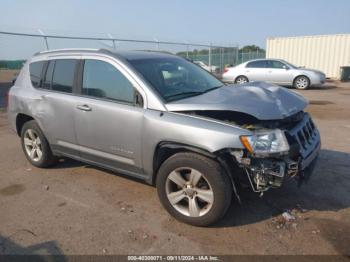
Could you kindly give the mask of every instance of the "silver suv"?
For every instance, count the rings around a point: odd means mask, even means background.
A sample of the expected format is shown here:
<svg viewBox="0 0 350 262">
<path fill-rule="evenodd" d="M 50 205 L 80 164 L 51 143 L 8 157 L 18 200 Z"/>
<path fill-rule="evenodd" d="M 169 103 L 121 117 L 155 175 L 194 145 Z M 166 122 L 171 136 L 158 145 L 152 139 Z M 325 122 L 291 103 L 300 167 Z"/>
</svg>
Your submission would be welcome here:
<svg viewBox="0 0 350 262">
<path fill-rule="evenodd" d="M 308 114 L 303 111 L 308 102 L 298 94 L 275 85 L 259 82 L 236 85 L 226 85 L 198 66 L 180 57 L 156 52 L 118 52 L 107 50 L 81 50 L 56 50 L 38 53 L 25 64 L 9 94 L 8 115 L 13 128 L 21 138 L 23 150 L 29 162 L 38 167 L 48 167 L 56 163 L 57 157 L 69 157 L 134 177 L 156 185 L 160 200 L 169 213 L 181 221 L 198 226 L 204 226 L 214 223 L 224 215 L 234 197 L 240 202 L 240 187 L 245 184 L 254 191 L 261 194 L 271 188 L 279 188 L 286 177 L 294 177 L 301 181 L 310 174 L 320 147 L 320 138 L 318 130 Z"/>
</svg>

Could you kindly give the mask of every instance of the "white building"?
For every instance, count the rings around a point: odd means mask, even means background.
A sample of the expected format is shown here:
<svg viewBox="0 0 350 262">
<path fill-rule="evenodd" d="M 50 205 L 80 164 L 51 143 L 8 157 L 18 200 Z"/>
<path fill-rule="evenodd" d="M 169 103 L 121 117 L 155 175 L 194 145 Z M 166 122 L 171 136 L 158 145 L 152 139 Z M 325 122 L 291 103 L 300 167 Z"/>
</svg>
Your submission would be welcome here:
<svg viewBox="0 0 350 262">
<path fill-rule="evenodd" d="M 317 69 L 325 72 L 327 77 L 339 79 L 340 75 L 340 66 L 350 66 L 350 34 L 335 34 L 333 35 L 321 35 L 309 36 L 287 37 L 271 37 L 267 39 L 267 47 L 266 58 L 276 58 L 283 59 L 298 66 L 304 66 L 308 68 Z"/>
</svg>

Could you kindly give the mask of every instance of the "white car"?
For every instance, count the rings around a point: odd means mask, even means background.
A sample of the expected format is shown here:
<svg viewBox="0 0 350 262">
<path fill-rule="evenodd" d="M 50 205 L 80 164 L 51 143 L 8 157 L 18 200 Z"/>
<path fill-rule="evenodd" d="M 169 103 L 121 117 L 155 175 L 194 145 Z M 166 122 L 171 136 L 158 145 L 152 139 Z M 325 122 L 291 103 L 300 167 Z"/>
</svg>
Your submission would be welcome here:
<svg viewBox="0 0 350 262">
<path fill-rule="evenodd" d="M 204 62 L 202 61 L 194 61 L 192 62 L 198 65 L 209 72 L 211 72 L 215 73 L 218 69 L 218 67 L 216 66 L 210 66 Z"/>
<path fill-rule="evenodd" d="M 226 68 L 222 76 L 222 80 L 225 82 L 231 82 L 239 84 L 255 81 L 264 81 L 285 86 L 292 86 L 298 89 L 306 89 L 311 86 L 322 85 L 325 81 L 325 74 L 322 72 L 317 70 L 307 69 L 295 66 L 283 60 L 277 59 L 259 59 L 255 60 L 252 60 L 241 64 L 235 67 Z"/>
</svg>

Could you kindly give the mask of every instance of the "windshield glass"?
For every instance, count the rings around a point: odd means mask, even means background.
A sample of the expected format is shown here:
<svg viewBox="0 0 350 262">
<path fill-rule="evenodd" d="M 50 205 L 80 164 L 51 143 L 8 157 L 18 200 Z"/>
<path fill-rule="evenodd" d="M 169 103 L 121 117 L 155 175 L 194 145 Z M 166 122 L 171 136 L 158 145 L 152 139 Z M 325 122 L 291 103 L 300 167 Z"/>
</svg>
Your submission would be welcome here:
<svg viewBox="0 0 350 262">
<path fill-rule="evenodd" d="M 207 72 L 196 65 L 181 58 L 173 57 L 168 57 L 164 58 L 156 58 L 142 59 L 128 60 L 135 68 L 154 88 L 162 97 L 167 102 L 183 99 L 192 96 L 199 95 L 214 89 L 223 86 L 223 83 Z"/>
</svg>

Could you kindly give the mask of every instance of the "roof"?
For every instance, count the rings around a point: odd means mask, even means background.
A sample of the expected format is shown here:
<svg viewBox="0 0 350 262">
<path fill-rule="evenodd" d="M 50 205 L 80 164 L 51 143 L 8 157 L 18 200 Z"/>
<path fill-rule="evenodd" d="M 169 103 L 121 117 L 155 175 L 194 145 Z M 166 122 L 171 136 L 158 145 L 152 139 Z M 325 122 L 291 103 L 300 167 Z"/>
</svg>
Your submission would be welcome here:
<svg viewBox="0 0 350 262">
<path fill-rule="evenodd" d="M 270 60 L 279 61 L 283 61 L 283 59 L 268 58 L 256 58 L 258 59 L 253 59 L 246 61 L 241 64 L 244 64 L 249 62 L 258 61 L 263 61 Z"/>
<path fill-rule="evenodd" d="M 106 54 L 121 58 L 119 57 L 123 58 L 127 60 L 132 60 L 147 59 L 151 58 L 168 57 L 174 57 L 174 55 L 169 53 L 153 51 L 140 51 L 142 50 L 134 51 L 121 51 L 113 49 L 97 49 L 77 48 L 72 48 L 68 49 L 60 49 L 50 50 L 39 52 L 34 55 L 35 56 L 46 54 L 59 54 L 84 53 Z"/>
</svg>

